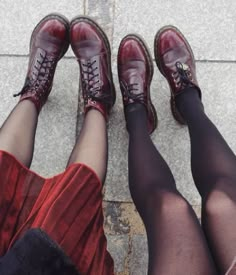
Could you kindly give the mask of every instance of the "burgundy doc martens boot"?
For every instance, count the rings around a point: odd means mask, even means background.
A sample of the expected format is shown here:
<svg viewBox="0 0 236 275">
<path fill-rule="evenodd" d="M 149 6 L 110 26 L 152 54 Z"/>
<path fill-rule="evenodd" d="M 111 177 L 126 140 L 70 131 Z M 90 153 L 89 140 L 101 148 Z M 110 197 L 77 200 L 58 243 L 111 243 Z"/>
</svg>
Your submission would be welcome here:
<svg viewBox="0 0 236 275">
<path fill-rule="evenodd" d="M 121 42 L 119 47 L 118 58 L 118 72 L 121 91 L 122 92 L 124 108 L 131 104 L 136 103 L 140 103 L 144 105 L 146 109 L 147 113 L 148 122 L 148 126 L 149 134 L 153 132 L 157 126 L 157 118 L 156 111 L 151 101 L 150 92 L 150 86 L 153 74 L 153 66 L 152 59 L 145 44 L 139 36 L 132 34 L 125 36 Z"/>
<path fill-rule="evenodd" d="M 35 28 L 32 34 L 30 44 L 29 62 L 27 75 L 24 86 L 19 94 L 13 96 L 17 96 L 21 95 L 20 100 L 21 101 L 28 99 L 34 103 L 39 113 L 41 109 L 46 102 L 52 87 L 53 78 L 57 63 L 63 56 L 69 47 L 69 24 L 66 18 L 58 14 L 50 14 L 41 20 Z"/>
<path fill-rule="evenodd" d="M 98 25 L 98 24 L 88 17 L 81 16 L 72 20 L 70 26 L 70 37 L 71 45 L 80 67 L 80 78 L 84 102 L 84 106 L 85 114 L 90 108 L 96 109 L 102 113 L 106 120 L 107 120 L 110 111 L 115 102 L 116 97 L 111 68 L 111 54 L 109 42 L 107 37 L 103 31 Z"/>
<path fill-rule="evenodd" d="M 194 87 L 199 94 L 200 99 L 201 97 L 201 91 L 198 84 L 196 77 L 196 72 L 194 56 L 191 48 L 187 41 L 183 35 L 176 27 L 170 26 L 166 26 L 161 29 L 156 35 L 154 45 L 155 57 L 157 65 L 160 71 L 167 80 L 169 84 L 171 92 L 171 107 L 174 118 L 181 124 L 186 124 L 183 118 L 177 109 L 175 102 L 175 98 L 181 93 L 185 91 L 189 87 Z"/>
</svg>

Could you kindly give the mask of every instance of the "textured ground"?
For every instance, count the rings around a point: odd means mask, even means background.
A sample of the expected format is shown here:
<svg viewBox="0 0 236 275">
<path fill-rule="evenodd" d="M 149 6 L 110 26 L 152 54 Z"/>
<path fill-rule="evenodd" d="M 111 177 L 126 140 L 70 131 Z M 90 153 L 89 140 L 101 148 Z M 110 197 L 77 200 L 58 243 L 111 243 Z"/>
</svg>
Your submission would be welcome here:
<svg viewBox="0 0 236 275">
<path fill-rule="evenodd" d="M 232 0 L 228 1 L 222 0 L 217 1 L 209 0 L 204 1 L 138 0 L 70 0 L 52 1 L 17 0 L 13 1 L 1 0 L 0 5 L 0 83 L 1 97 L 0 106 L 1 110 L 0 119 L 1 124 L 17 101 L 11 95 L 20 90 L 23 84 L 27 67 L 29 39 L 35 24 L 44 16 L 51 12 L 59 12 L 71 19 L 80 13 L 94 17 L 101 25 L 108 35 L 113 49 L 113 71 L 115 78 L 118 95 L 117 102 L 112 114 L 109 126 L 109 159 L 108 174 L 104 194 L 105 227 L 109 244 L 109 249 L 115 260 L 116 274 L 146 274 L 147 260 L 146 239 L 142 222 L 138 216 L 130 197 L 127 180 L 127 155 L 128 137 L 126 132 L 120 95 L 117 78 L 116 61 L 116 56 L 120 40 L 129 32 L 139 33 L 145 38 L 152 52 L 154 35 L 159 28 L 166 24 L 173 24 L 180 28 L 191 44 L 197 60 L 197 71 L 199 82 L 203 92 L 203 99 L 207 112 L 218 127 L 234 150 L 236 149 L 236 110 L 235 106 L 236 86 L 236 47 L 235 30 L 236 2 Z M 50 176 L 63 170 L 81 124 L 82 118 L 82 111 L 81 106 L 78 102 L 79 94 L 79 70 L 71 49 L 60 63 L 56 72 L 53 90 L 48 103 L 41 113 L 36 140 L 35 155 L 32 167 L 35 171 L 45 176 Z M 200 199 L 192 180 L 189 161 L 190 157 L 189 142 L 187 129 L 176 124 L 171 115 L 169 105 L 169 93 L 167 83 L 156 68 L 152 85 L 152 97 L 157 110 L 160 123 L 158 129 L 152 136 L 154 142 L 165 158 L 170 166 L 176 179 L 178 188 L 193 206 L 199 217 L 200 211 Z"/>
</svg>

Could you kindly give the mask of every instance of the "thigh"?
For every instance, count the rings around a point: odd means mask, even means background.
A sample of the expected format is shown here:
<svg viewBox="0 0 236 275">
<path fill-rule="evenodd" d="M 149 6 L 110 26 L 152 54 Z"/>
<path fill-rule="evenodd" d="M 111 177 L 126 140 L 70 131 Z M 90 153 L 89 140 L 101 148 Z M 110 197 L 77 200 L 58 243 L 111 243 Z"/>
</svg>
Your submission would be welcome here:
<svg viewBox="0 0 236 275">
<path fill-rule="evenodd" d="M 224 178 L 222 177 L 216 181 L 213 189 L 203 201 L 202 212 L 202 222 L 205 234 L 206 234 L 209 246 L 219 269 L 222 273 L 226 272 L 236 256 L 236 220 L 232 217 L 236 217 L 236 183 L 235 179 Z"/>
<path fill-rule="evenodd" d="M 152 193 L 147 200 L 146 210 L 142 216 L 146 227 L 148 240 L 149 254 L 149 274 L 171 274 L 175 275 L 180 274 L 205 274 L 203 275 L 217 274 L 205 237 L 197 218 L 192 208 L 186 200 L 177 192 L 170 192 L 166 191 L 164 192 Z"/>
</svg>

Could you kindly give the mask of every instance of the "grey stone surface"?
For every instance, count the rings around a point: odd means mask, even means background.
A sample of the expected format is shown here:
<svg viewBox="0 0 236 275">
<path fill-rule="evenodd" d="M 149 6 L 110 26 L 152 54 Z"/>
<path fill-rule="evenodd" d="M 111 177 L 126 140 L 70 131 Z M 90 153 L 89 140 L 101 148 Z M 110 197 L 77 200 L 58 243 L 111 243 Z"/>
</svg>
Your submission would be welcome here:
<svg viewBox="0 0 236 275">
<path fill-rule="evenodd" d="M 63 59 L 58 65 L 54 81 L 52 93 L 47 103 L 44 107 L 40 116 L 36 138 L 35 149 L 35 157 L 32 166 L 32 168 L 46 176 L 51 176 L 64 170 L 74 144 L 76 135 L 76 127 L 78 104 L 79 76 L 79 70 L 77 62 L 74 60 Z"/>
<path fill-rule="evenodd" d="M 80 14 L 84 14 L 84 1 L 80 0 L 72 0 L 68 1 L 64 0 L 60 1 L 53 0 L 49 1 L 41 0 L 36 1 L 26 0 L 14 0 L 16 1 L 0 0 L 0 20 L 1 24 L 0 47 L 0 54 L 11 54 L 24 55 L 28 54 L 29 44 L 31 33 L 36 25 L 42 18 L 48 14 L 53 12 L 57 12 L 62 14 L 66 16 L 70 20 L 75 16 Z M 67 55 L 72 55 L 72 51 L 70 50 Z"/>
<path fill-rule="evenodd" d="M 110 43 L 112 43 L 113 29 L 113 23 L 114 9 L 115 5 L 114 4 L 115 0 L 86 0 L 85 3 L 85 15 L 87 15 L 91 17 L 97 21 L 101 26 L 107 35 L 109 39 Z"/>
<path fill-rule="evenodd" d="M 127 2 L 126 0 L 117 0 L 116 5 L 114 27 L 114 48 L 116 53 L 118 45 L 123 36 L 131 32 L 138 33 L 144 37 L 151 49 L 153 47 L 154 37 L 158 29 L 165 25 L 172 24 L 176 26 L 182 31 L 189 41 L 194 51 L 196 58 L 202 60 L 208 59 L 217 60 L 235 60 L 236 56 L 235 21 L 236 1 L 226 1 L 222 0 L 216 1 L 212 0 L 202 1 L 191 0 L 187 1 L 182 0 L 176 1 L 168 0 L 164 1 L 160 0 L 155 1 L 151 0 L 144 1 L 138 0 L 131 0 Z"/>
<path fill-rule="evenodd" d="M 115 267 L 115 272 L 124 272 L 125 268 L 125 260 L 128 254 L 129 244 L 129 236 L 127 235 L 121 235 L 115 236 L 111 235 L 107 235 L 108 246 L 108 250 L 110 253 L 114 261 Z"/>
<path fill-rule="evenodd" d="M 169 165 L 175 177 L 179 189 L 188 200 L 194 205 L 200 205 L 200 198 L 194 186 L 190 170 L 190 148 L 187 127 L 179 126 L 174 120 L 170 111 L 169 98 L 170 100 L 169 88 L 166 81 L 155 67 L 154 77 L 151 88 L 153 101 L 157 111 L 159 122 L 158 129 L 153 133 L 152 138 L 155 144 Z M 236 92 L 235 88 L 236 84 L 236 78 L 232 77 L 236 72 L 236 64 L 220 63 L 197 63 L 197 70 L 199 82 L 202 89 L 206 112 L 218 127 L 234 151 L 236 151 L 236 144 L 235 140 L 236 132 L 236 113 L 235 104 Z M 127 162 L 128 136 L 125 127 L 125 123 L 121 98 L 118 85 L 116 85 L 117 89 L 117 103 L 113 111 L 110 123 L 109 136 L 109 144 L 110 146 L 105 198 L 108 200 L 127 201 L 131 201 L 127 179 Z"/>
<path fill-rule="evenodd" d="M 114 202 L 107 202 L 104 212 L 105 224 L 106 228 L 109 228 L 109 231 L 114 232 L 117 234 L 128 234 L 130 231 L 130 225 L 128 221 L 122 219 L 122 210 L 120 206 L 120 203 Z"/>
<path fill-rule="evenodd" d="M 112 110 L 111 115 L 109 120 L 108 131 L 109 150 L 108 157 L 108 168 L 106 181 L 105 188 L 105 200 L 112 200 L 116 197 L 115 201 L 131 201 L 129 193 L 127 178 L 128 172 L 128 166 L 127 162 L 128 154 L 128 134 L 126 130 L 125 118 L 124 117 L 122 98 L 121 98 L 117 75 L 116 63 L 114 63 L 113 70 L 113 75 L 116 88 L 116 102 Z"/>
<path fill-rule="evenodd" d="M 17 101 L 12 95 L 17 92 L 21 89 L 24 82 L 24 77 L 23 71 L 26 70 L 27 66 L 27 59 L 25 58 L 3 57 L 0 57 L 0 89 L 1 97 L 0 106 L 1 110 L 0 115 L 0 124 L 2 124 L 9 114 L 10 110 L 14 107 Z"/>
<path fill-rule="evenodd" d="M 78 97 L 78 66 L 75 60 L 67 60 L 63 59 L 58 65 L 55 76 L 53 89 L 47 103 L 42 110 L 39 118 L 38 129 L 36 134 L 36 138 L 34 159 L 32 165 L 32 169 L 46 177 L 51 176 L 64 170 L 66 163 L 75 140 L 75 135 L 77 115 Z M 18 100 L 13 98 L 12 95 L 21 89 L 23 85 L 27 66 L 28 58 L 22 57 L 0 57 L 0 79 L 1 101 L 0 106 L 1 110 L 0 115 L 0 120 L 1 124 L 7 116 Z"/>
<path fill-rule="evenodd" d="M 130 266 L 130 275 L 143 275 L 147 274 L 148 263 L 148 259 L 147 242 L 146 236 L 142 235 L 135 235 L 132 237 L 131 244 L 132 249 L 131 247 Z"/>
</svg>

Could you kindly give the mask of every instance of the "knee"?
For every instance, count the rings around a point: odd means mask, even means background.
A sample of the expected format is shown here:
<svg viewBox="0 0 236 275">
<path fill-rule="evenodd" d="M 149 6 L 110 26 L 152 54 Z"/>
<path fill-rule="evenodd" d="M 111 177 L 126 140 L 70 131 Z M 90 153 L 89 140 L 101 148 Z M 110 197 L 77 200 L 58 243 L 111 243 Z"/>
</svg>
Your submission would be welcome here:
<svg viewBox="0 0 236 275">
<path fill-rule="evenodd" d="M 185 199 L 181 195 L 177 190 L 173 177 L 167 184 L 164 180 L 157 183 L 155 179 L 145 180 L 145 184 L 133 186 L 134 187 L 130 188 L 132 198 L 139 212 L 146 213 L 150 211 L 180 212 L 185 212 L 189 210 L 189 205 Z"/>
<path fill-rule="evenodd" d="M 161 194 L 165 192 L 173 192 L 177 191 L 176 188 L 175 180 L 174 180 L 173 176 L 165 179 L 159 177 L 159 178 L 153 175 L 145 175 L 145 179 L 142 179 L 135 182 L 130 180 L 129 182 L 131 194 L 132 195 L 139 197 L 144 200 L 150 200 L 154 195 L 154 197 L 158 196 L 159 192 Z"/>
<path fill-rule="evenodd" d="M 211 217 L 212 216 L 221 216 L 225 214 L 225 213 L 229 213 L 230 209 L 236 205 L 236 188 L 235 181 L 228 178 L 220 178 L 222 179 L 218 179 L 213 189 L 207 196 L 203 201 L 203 209 L 207 216 Z"/>
<path fill-rule="evenodd" d="M 190 211 L 190 206 L 188 202 L 177 192 L 173 193 L 165 192 L 160 199 L 160 209 L 162 213 L 162 214 L 167 215 L 169 214 L 180 215 L 180 216 Z"/>
<path fill-rule="evenodd" d="M 146 211 L 150 212 L 148 211 L 159 213 L 159 214 L 167 217 L 171 215 L 174 215 L 181 216 L 189 212 L 190 210 L 190 206 L 186 200 L 179 194 L 177 190 L 176 191 L 162 190 L 158 190 L 158 193 L 157 191 L 153 191 L 153 192 L 149 194 L 149 199 L 147 199 L 145 204 L 146 206 Z"/>
</svg>

